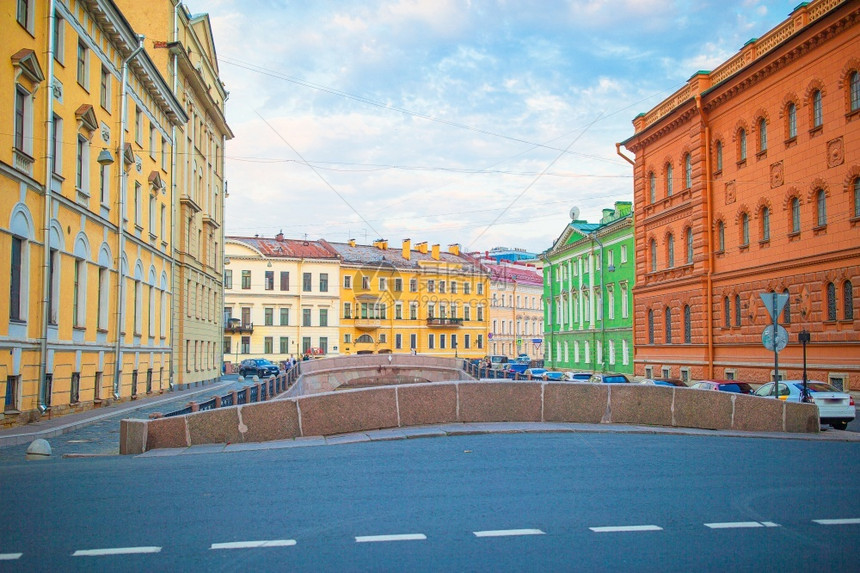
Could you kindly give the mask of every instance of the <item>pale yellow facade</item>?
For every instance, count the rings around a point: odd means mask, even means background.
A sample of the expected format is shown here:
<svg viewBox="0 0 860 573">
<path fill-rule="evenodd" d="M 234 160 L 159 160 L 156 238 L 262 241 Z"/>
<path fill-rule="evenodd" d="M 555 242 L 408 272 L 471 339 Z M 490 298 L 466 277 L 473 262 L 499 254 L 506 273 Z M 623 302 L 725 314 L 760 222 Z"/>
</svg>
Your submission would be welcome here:
<svg viewBox="0 0 860 573">
<path fill-rule="evenodd" d="M 511 358 L 524 354 L 534 361 L 544 359 L 543 328 L 543 287 L 542 276 L 538 274 L 536 268 L 518 263 L 501 262 L 486 265 L 491 272 L 490 291 L 490 330 L 491 334 L 488 354 L 507 356 Z"/>
<path fill-rule="evenodd" d="M 324 357 L 342 353 L 338 346 L 339 324 L 338 320 L 340 264 L 337 254 L 323 242 L 287 239 L 281 234 L 274 238 L 246 237 L 225 237 L 224 361 L 232 366 L 248 358 L 264 358 L 277 362 L 293 359 L 300 360 L 303 356 Z"/>
<path fill-rule="evenodd" d="M 176 266 L 171 282 L 175 296 L 172 318 L 173 360 L 172 385 L 180 388 L 219 379 L 222 370 L 223 340 L 222 306 L 223 302 L 223 223 L 226 188 L 224 176 L 224 152 L 226 141 L 234 137 L 225 119 L 225 102 L 228 95 L 220 78 L 213 36 L 207 14 L 191 14 L 183 3 L 173 0 L 115 0 L 134 27 L 145 35 L 155 63 L 168 82 L 190 120 L 186 124 L 178 125 L 171 136 L 176 142 L 170 158 L 174 175 L 170 189 L 176 220 L 172 233 Z"/>
<path fill-rule="evenodd" d="M 0 145 L 0 294 L 0 393 L 5 397 L 0 426 L 26 423 L 49 411 L 54 415 L 167 388 L 172 350 L 170 332 L 173 216 L 167 184 L 170 180 L 173 128 L 188 119 L 146 49 L 113 2 L 106 0 L 56 0 L 51 15 L 48 2 L 28 0 L 0 3 L 0 45 L 8 63 L 0 78 L 0 97 L 6 145 Z"/>
</svg>

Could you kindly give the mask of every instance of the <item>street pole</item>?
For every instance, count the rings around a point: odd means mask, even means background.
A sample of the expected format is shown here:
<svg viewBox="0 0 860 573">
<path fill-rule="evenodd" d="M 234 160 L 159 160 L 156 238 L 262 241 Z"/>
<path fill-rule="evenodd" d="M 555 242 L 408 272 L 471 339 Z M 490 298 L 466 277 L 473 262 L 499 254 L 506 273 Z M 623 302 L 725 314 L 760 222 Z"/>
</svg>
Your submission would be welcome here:
<svg viewBox="0 0 860 573">
<path fill-rule="evenodd" d="M 779 373 L 778 370 L 778 345 L 776 344 L 778 332 L 778 315 L 779 311 L 777 307 L 777 295 L 774 291 L 771 296 L 773 328 L 774 354 L 774 398 L 778 398 Z"/>
<path fill-rule="evenodd" d="M 804 329 L 799 333 L 798 338 L 802 345 L 803 365 L 803 373 L 802 377 L 803 381 L 803 392 L 802 401 L 807 403 L 809 394 L 808 391 L 807 364 L 806 345 L 811 339 L 810 332 Z"/>
</svg>

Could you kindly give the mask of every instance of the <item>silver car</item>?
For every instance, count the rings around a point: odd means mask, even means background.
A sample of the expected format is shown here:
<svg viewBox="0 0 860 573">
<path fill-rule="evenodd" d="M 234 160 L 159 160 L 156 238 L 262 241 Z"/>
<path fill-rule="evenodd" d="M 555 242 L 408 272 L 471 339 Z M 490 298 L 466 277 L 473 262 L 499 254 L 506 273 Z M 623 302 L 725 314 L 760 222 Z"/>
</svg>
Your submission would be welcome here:
<svg viewBox="0 0 860 573">
<path fill-rule="evenodd" d="M 856 411 L 854 399 L 850 394 L 839 391 L 831 385 L 823 382 L 809 380 L 807 384 L 810 394 L 810 401 L 818 406 L 821 424 L 827 424 L 838 430 L 845 430 L 847 426 L 856 416 Z M 801 402 L 803 384 L 802 380 L 787 380 L 779 382 L 778 393 L 778 399 L 794 402 Z M 773 381 L 762 386 L 754 394 L 763 397 L 773 397 Z"/>
</svg>

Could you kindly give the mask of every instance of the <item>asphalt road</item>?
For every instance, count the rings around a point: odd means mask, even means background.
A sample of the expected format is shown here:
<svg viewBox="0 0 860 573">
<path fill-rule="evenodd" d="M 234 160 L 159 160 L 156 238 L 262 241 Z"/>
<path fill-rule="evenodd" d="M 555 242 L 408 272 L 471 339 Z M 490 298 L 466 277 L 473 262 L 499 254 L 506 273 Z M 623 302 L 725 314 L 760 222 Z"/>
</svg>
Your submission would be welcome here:
<svg viewBox="0 0 860 573">
<path fill-rule="evenodd" d="M 249 570 L 332 571 L 788 571 L 860 569 L 855 549 L 860 541 L 860 443 L 607 433 L 603 434 L 496 434 L 157 458 L 116 457 L 14 462 L 0 465 L 0 570 L 55 571 Z"/>
</svg>

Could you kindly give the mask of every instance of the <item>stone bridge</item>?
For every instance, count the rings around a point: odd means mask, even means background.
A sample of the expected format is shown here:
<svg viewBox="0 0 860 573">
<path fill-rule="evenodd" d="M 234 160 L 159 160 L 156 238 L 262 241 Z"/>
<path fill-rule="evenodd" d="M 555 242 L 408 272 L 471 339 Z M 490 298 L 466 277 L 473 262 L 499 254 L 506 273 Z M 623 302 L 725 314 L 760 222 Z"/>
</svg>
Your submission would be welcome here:
<svg viewBox="0 0 860 573">
<path fill-rule="evenodd" d="M 119 452 L 133 455 L 157 448 L 174 448 L 205 444 L 259 442 L 341 434 L 402 427 L 457 423 L 490 422 L 526 422 L 599 423 L 765 432 L 819 432 L 818 410 L 814 404 L 799 404 L 752 396 L 692 389 L 633 384 L 601 384 L 569 382 L 477 380 L 464 370 L 464 360 L 406 355 L 364 355 L 302 362 L 299 377 L 288 391 L 274 400 L 151 420 L 122 420 Z"/>
</svg>

